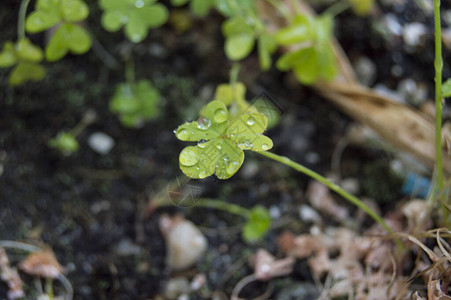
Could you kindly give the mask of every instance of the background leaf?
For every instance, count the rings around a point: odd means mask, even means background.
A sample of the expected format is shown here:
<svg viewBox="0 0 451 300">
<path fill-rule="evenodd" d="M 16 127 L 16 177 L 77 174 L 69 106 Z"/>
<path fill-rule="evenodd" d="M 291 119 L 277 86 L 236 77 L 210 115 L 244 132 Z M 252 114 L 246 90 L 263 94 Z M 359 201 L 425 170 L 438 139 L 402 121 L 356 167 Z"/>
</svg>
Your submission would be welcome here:
<svg viewBox="0 0 451 300">
<path fill-rule="evenodd" d="M 451 97 L 451 78 L 445 81 L 442 86 L 442 97 Z"/>
<path fill-rule="evenodd" d="M 267 209 L 260 205 L 256 205 L 250 212 L 246 223 L 242 231 L 242 236 L 245 241 L 249 243 L 254 243 L 261 239 L 266 233 L 269 229 L 271 224 L 271 220 L 270 215 Z"/>
</svg>

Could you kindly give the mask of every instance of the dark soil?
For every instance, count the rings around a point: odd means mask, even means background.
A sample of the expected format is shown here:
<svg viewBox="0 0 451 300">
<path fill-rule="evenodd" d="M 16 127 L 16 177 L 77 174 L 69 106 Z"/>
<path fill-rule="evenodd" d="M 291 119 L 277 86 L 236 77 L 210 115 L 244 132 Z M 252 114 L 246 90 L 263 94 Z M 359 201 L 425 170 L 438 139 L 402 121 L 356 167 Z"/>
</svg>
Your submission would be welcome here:
<svg viewBox="0 0 451 300">
<path fill-rule="evenodd" d="M 165 245 L 157 223 L 161 213 L 183 212 L 187 218 L 205 230 L 209 243 L 208 252 L 193 273 L 182 273 L 189 277 L 198 271 L 207 274 L 208 290 L 220 289 L 228 295 L 239 280 L 251 272 L 244 260 L 260 246 L 276 254 L 275 240 L 278 233 L 286 229 L 299 233 L 308 228 L 298 220 L 297 207 L 306 200 L 303 196 L 308 179 L 278 164 L 248 152 L 243 168 L 228 181 L 206 179 L 199 182 L 204 197 L 220 198 L 249 208 L 258 204 L 280 212 L 283 226 L 270 231 L 263 241 L 255 245 L 246 245 L 233 226 L 243 222 L 239 218 L 213 210 L 198 208 L 160 208 L 145 220 L 141 216 L 149 199 L 181 174 L 178 164 L 178 154 L 185 144 L 177 140 L 172 131 L 185 120 L 195 118 L 197 109 L 210 100 L 215 85 L 228 81 L 228 73 L 231 65 L 224 56 L 220 31 L 220 17 L 214 14 L 203 20 L 196 20 L 187 32 L 179 35 L 170 24 L 150 32 L 148 39 L 137 45 L 132 45 L 124 39 L 122 32 L 106 33 L 99 25 L 100 12 L 95 3 L 91 3 L 91 14 L 88 22 L 92 31 L 107 50 L 120 61 L 123 53 L 132 50 L 136 66 L 136 77 L 150 79 L 164 97 L 158 118 L 137 129 L 125 129 L 107 107 L 117 83 L 125 81 L 122 63 L 115 69 L 109 69 L 92 51 L 82 56 L 70 55 L 58 62 L 46 64 L 47 75 L 43 81 L 12 89 L 6 85 L 9 70 L 0 69 L 0 155 L 6 155 L 3 164 L 4 172 L 0 177 L 0 239 L 46 244 L 54 250 L 59 261 L 66 269 L 68 278 L 74 288 L 76 299 L 150 299 L 162 294 L 166 282 L 173 275 L 165 266 Z M 257 60 L 254 56 L 245 60 L 241 76 L 249 88 L 249 100 L 264 91 L 282 108 L 282 122 L 267 133 L 274 141 L 274 152 L 287 156 L 321 173 L 329 172 L 331 155 L 338 139 L 343 135 L 350 120 L 306 87 L 292 87 L 290 76 L 274 70 L 260 74 Z M 363 53 L 373 59 L 378 67 L 377 83 L 384 83 L 393 88 L 401 78 L 395 78 L 387 71 L 399 55 L 408 75 L 427 83 L 431 93 L 433 49 L 427 46 L 422 52 L 412 54 L 394 53 L 370 27 L 370 21 L 346 13 L 338 18 L 337 36 L 350 56 Z M 75 155 L 65 157 L 46 145 L 59 131 L 72 129 L 91 110 L 97 113 L 97 120 L 78 136 L 81 148 Z M 357 178 L 364 165 L 389 161 L 387 155 L 378 150 L 366 151 L 351 147 L 343 155 L 343 173 Z M 19 1 L 2 1 L 0 5 L 0 43 L 15 39 Z M 97 154 L 87 144 L 88 136 L 97 130 L 106 133 L 117 143 L 108 155 Z M 297 282 L 312 281 L 303 263 L 299 261 L 292 276 L 275 280 L 274 297 L 282 290 Z M 140 254 L 124 255 L 117 247 L 128 240 L 140 247 Z M 255 284 L 246 289 L 242 295 L 249 297 L 259 296 L 268 284 Z M 244 261 L 228 278 L 224 278 L 232 264 Z M 34 43 L 43 45 L 44 35 L 30 35 Z M 6 286 L 0 284 L 0 299 L 6 298 Z M 246 165 L 257 166 L 257 172 L 250 172 Z M 162 48 L 162 53 L 157 55 L 151 50 L 157 47 Z M 427 45 L 431 45 L 432 33 L 427 34 Z M 20 255 L 11 255 L 14 264 Z M 426 23 L 431 26 L 431 18 L 425 18 Z"/>
</svg>

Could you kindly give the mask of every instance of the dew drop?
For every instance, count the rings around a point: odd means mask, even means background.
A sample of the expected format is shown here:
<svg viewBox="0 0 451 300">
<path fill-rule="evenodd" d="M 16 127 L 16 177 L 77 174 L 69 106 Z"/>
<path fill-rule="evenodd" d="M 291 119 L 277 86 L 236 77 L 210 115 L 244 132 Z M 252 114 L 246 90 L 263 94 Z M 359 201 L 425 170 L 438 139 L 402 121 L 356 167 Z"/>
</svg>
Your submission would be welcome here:
<svg viewBox="0 0 451 300">
<path fill-rule="evenodd" d="M 255 119 L 253 117 L 249 117 L 246 123 L 251 126 L 255 124 Z"/>
<path fill-rule="evenodd" d="M 197 154 L 193 149 L 186 148 L 181 151 L 179 160 L 182 165 L 188 166 L 192 166 L 196 164 L 199 160 L 199 158 Z"/>
<path fill-rule="evenodd" d="M 197 122 L 198 122 L 198 128 L 202 130 L 206 130 L 210 127 L 211 123 L 211 120 L 208 118 L 204 116 L 203 116 L 199 118 Z"/>
<path fill-rule="evenodd" d="M 252 148 L 253 146 L 252 142 L 251 142 L 248 140 L 245 140 L 241 141 L 238 145 L 239 148 L 247 150 Z"/>
<path fill-rule="evenodd" d="M 217 109 L 214 114 L 214 118 L 215 122 L 220 123 L 221 123 L 227 120 L 227 112 L 223 109 Z"/>
<path fill-rule="evenodd" d="M 207 177 L 208 175 L 206 171 L 201 171 L 199 174 L 199 178 L 202 179 Z"/>
<path fill-rule="evenodd" d="M 177 130 L 176 134 L 177 138 L 181 139 L 182 140 L 188 139 L 190 134 L 189 134 L 187 130 L 182 128 L 183 129 Z"/>
<path fill-rule="evenodd" d="M 265 149 L 265 151 L 270 149 L 270 146 L 266 144 L 262 144 L 261 147 L 264 151 Z"/>
<path fill-rule="evenodd" d="M 198 147 L 201 148 L 205 148 L 206 144 L 207 141 L 203 139 L 201 139 L 198 143 Z"/>
<path fill-rule="evenodd" d="M 219 151 L 220 150 L 222 149 L 222 145 L 221 144 L 217 144 L 216 147 Z"/>
<path fill-rule="evenodd" d="M 135 7 L 140 8 L 144 6 L 144 1 L 143 0 L 139 0 L 135 2 Z"/>
<path fill-rule="evenodd" d="M 232 161 L 227 165 L 226 170 L 228 174 L 232 174 L 236 173 L 239 168 L 239 163 L 236 161 Z"/>
</svg>

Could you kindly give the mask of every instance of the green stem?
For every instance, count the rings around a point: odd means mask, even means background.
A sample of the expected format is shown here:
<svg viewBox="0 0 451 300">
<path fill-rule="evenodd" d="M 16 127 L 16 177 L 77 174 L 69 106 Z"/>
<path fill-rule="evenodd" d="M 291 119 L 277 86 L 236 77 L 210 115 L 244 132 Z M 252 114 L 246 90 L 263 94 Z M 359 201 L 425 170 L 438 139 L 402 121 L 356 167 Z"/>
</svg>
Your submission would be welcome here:
<svg viewBox="0 0 451 300">
<path fill-rule="evenodd" d="M 249 210 L 238 205 L 218 200 L 210 199 L 202 198 L 204 199 L 199 199 L 199 200 L 196 204 L 197 207 L 213 208 L 225 211 L 229 213 L 241 216 L 245 218 L 247 218 L 249 214 Z"/>
<path fill-rule="evenodd" d="M 435 98 L 436 118 L 435 116 L 436 124 L 436 134 L 435 138 L 436 146 L 436 178 L 438 193 L 442 195 L 441 197 L 444 202 L 444 181 L 442 159 L 442 146 L 441 137 L 442 115 L 442 70 L 443 66 L 441 38 L 440 4 L 440 0 L 434 0 L 434 13 L 435 35 L 435 59 L 434 63 L 435 71 Z M 448 221 L 449 213 L 447 209 L 443 209 L 445 225 Z"/>
<path fill-rule="evenodd" d="M 275 154 L 270 152 L 263 151 L 257 153 L 279 162 L 296 170 L 322 183 L 341 196 L 365 212 L 385 229 L 389 234 L 393 233 L 393 231 L 377 213 L 356 197 L 350 194 L 340 187 L 326 178 L 319 174 L 293 161 L 286 157 Z"/>
<path fill-rule="evenodd" d="M 53 282 L 52 278 L 46 278 L 45 281 L 45 290 L 46 294 L 50 300 L 53 300 L 54 298 L 53 286 Z"/>
<path fill-rule="evenodd" d="M 126 61 L 125 72 L 126 81 L 130 84 L 134 84 L 135 82 L 135 76 L 134 61 L 133 56 L 130 54 Z"/>
<path fill-rule="evenodd" d="M 21 39 L 25 38 L 25 19 L 28 5 L 29 5 L 30 0 L 22 0 L 19 12 L 18 23 L 18 40 L 23 40 Z"/>
<path fill-rule="evenodd" d="M 322 13 L 324 14 L 328 14 L 334 17 L 338 15 L 350 7 L 349 1 L 347 0 L 339 0 L 329 7 Z"/>
</svg>

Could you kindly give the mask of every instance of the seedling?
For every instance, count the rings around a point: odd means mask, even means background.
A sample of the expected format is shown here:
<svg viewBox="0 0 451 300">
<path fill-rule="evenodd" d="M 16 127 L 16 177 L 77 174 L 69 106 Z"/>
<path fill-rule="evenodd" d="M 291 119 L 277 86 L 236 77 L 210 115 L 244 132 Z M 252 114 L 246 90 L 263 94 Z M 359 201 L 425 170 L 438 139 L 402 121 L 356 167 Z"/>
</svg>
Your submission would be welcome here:
<svg viewBox="0 0 451 300">
<path fill-rule="evenodd" d="M 6 68 L 14 66 L 14 68 L 10 74 L 8 82 L 11 86 L 15 86 L 20 85 L 28 81 L 40 81 L 45 75 L 45 70 L 39 63 L 43 58 L 43 54 L 41 49 L 30 42 L 27 38 L 23 38 L 14 45 L 12 42 L 6 42 L 2 52 L 0 52 L 0 68 Z"/>
<path fill-rule="evenodd" d="M 141 42 L 147 35 L 150 28 L 159 27 L 167 21 L 168 17 L 168 12 L 164 5 L 157 3 L 157 0 L 100 0 L 100 5 L 104 12 L 101 19 L 102 25 L 107 31 L 115 32 L 124 26 L 124 31 L 127 38 L 131 41 L 135 43 Z"/>
<path fill-rule="evenodd" d="M 56 26 L 58 26 L 46 48 L 45 53 L 47 61 L 56 61 L 62 58 L 69 52 L 76 54 L 85 54 L 91 47 L 91 39 L 89 33 L 78 23 L 86 19 L 89 13 L 89 8 L 82 0 L 38 0 L 35 9 L 28 17 L 25 26 L 28 33 L 36 33 L 44 31 Z"/>
<path fill-rule="evenodd" d="M 115 93 L 110 103 L 110 110 L 113 112 L 118 114 L 121 122 L 125 127 L 139 127 L 143 125 L 143 123 L 153 118 L 157 115 L 158 111 L 157 105 L 158 105 L 160 98 L 160 94 L 157 89 L 151 86 L 150 81 L 142 80 L 137 83 L 122 83 L 117 86 Z"/>
<path fill-rule="evenodd" d="M 276 65 L 279 70 L 286 71 L 293 70 L 298 80 L 303 84 L 310 85 L 314 83 L 319 79 L 332 80 L 336 74 L 336 63 L 333 51 L 330 42 L 332 36 L 333 20 L 330 15 L 323 15 L 315 18 L 304 15 L 297 15 L 289 26 L 280 30 L 275 36 L 276 41 L 283 46 L 291 46 L 296 45 L 296 49 L 285 54 L 278 60 Z"/>
</svg>

